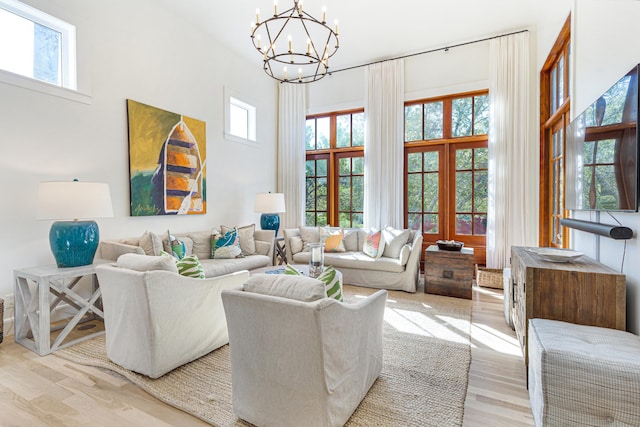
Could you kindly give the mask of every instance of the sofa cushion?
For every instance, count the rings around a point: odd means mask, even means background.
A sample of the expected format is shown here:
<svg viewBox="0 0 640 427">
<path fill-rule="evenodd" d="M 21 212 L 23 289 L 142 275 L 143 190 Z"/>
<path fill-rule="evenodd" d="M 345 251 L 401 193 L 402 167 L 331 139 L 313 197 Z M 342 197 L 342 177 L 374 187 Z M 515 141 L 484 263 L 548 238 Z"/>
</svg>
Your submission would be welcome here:
<svg viewBox="0 0 640 427">
<path fill-rule="evenodd" d="M 345 252 L 345 247 L 343 242 L 344 234 L 342 229 L 333 231 L 328 228 L 330 227 L 319 227 L 320 241 L 324 244 L 325 252 Z"/>
<path fill-rule="evenodd" d="M 240 241 L 240 245 L 241 249 L 243 255 L 252 255 L 256 253 L 256 246 L 254 236 L 255 228 L 255 224 L 245 226 L 241 227 L 228 227 L 221 224 L 221 233 L 225 234 L 235 228 L 237 228 Z"/>
<path fill-rule="evenodd" d="M 391 227 L 387 227 L 382 230 L 383 237 L 385 241 L 385 246 L 383 254 L 384 257 L 393 258 L 399 258 L 401 249 L 402 249 L 403 245 L 407 243 L 410 233 L 409 229 L 402 230 L 398 230 Z"/>
<path fill-rule="evenodd" d="M 146 272 L 146 271 L 163 270 L 178 273 L 175 260 L 172 256 L 154 256 L 129 253 L 128 254 L 124 254 L 119 257 L 116 262 L 116 266 L 122 268 L 127 268 L 132 270 Z"/>
<path fill-rule="evenodd" d="M 247 257 L 226 259 L 200 259 L 200 262 L 204 270 L 206 277 L 215 277 L 243 270 L 250 270 L 271 266 L 272 258 L 265 255 L 252 255 Z"/>
<path fill-rule="evenodd" d="M 142 248 L 146 255 L 159 256 L 161 251 L 164 249 L 161 237 L 154 233 L 149 231 L 145 231 L 145 233 L 141 237 L 138 244 Z"/>
<path fill-rule="evenodd" d="M 240 257 L 242 256 L 242 251 L 240 245 L 240 241 L 237 228 L 228 231 L 222 235 L 215 235 L 211 237 L 211 250 L 212 248 L 211 257 L 213 259 L 226 259 Z"/>
<path fill-rule="evenodd" d="M 244 284 L 244 291 L 292 299 L 305 302 L 309 302 L 321 299 L 326 297 L 325 284 L 318 280 L 302 276 L 258 274 L 250 277 L 248 281 Z"/>
<path fill-rule="evenodd" d="M 171 255 L 177 259 L 181 259 L 187 255 L 187 249 L 184 240 L 177 238 L 174 234 L 173 236 L 168 229 L 166 235 L 163 240 L 163 251 Z"/>
<path fill-rule="evenodd" d="M 366 234 L 364 243 L 362 251 L 367 255 L 373 258 L 380 258 L 383 254 L 385 246 L 385 241 L 382 236 L 382 230 L 372 230 Z"/>
<path fill-rule="evenodd" d="M 343 301 L 342 284 L 339 276 L 333 266 L 326 266 L 321 274 L 316 278 L 324 283 L 327 295 L 327 297 L 335 299 L 341 302 Z M 304 274 L 301 271 L 289 264 L 287 264 L 285 268 L 285 274 L 288 275 L 301 276 Z"/>
<path fill-rule="evenodd" d="M 375 259 L 366 255 L 362 252 L 344 252 L 342 253 L 325 253 L 324 258 L 325 266 L 332 265 L 338 269 L 345 268 L 361 270 L 384 271 L 401 273 L 405 271 L 405 266 L 401 264 L 399 259 L 395 259 L 384 257 Z M 293 260 L 288 261 L 295 264 L 308 264 L 310 256 L 310 252 L 300 252 L 293 255 Z"/>
</svg>

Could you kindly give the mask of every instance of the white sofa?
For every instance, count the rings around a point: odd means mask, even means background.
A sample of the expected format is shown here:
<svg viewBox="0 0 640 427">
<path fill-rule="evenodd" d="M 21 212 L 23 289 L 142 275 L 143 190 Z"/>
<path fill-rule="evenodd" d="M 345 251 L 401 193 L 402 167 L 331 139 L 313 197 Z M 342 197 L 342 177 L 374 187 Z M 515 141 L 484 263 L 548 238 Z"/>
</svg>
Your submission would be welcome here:
<svg viewBox="0 0 640 427">
<path fill-rule="evenodd" d="M 211 259 L 211 230 L 194 232 L 178 233 L 171 233 L 184 242 L 187 250 L 187 255 L 193 254 L 197 255 L 207 277 L 215 277 L 238 271 L 258 269 L 272 265 L 275 233 L 271 230 L 256 230 L 250 233 L 255 243 L 255 253 L 248 253 L 243 246 L 244 257 L 228 259 Z M 132 253 L 156 256 L 163 250 L 171 252 L 166 243 L 166 233 L 162 235 L 146 231 L 142 236 L 125 238 L 114 240 L 100 241 L 100 258 L 116 261 L 121 254 Z M 240 236 L 243 245 L 243 236 L 248 236 L 241 231 Z"/>
<path fill-rule="evenodd" d="M 420 259 L 422 248 L 422 235 L 420 231 L 408 230 L 406 241 L 403 241 L 398 255 L 392 258 L 384 255 L 378 258 L 373 258 L 363 253 L 363 245 L 368 231 L 362 229 L 344 229 L 344 240 L 345 252 L 325 252 L 324 265 L 331 265 L 342 272 L 344 284 L 356 285 L 374 288 L 415 292 L 418 284 L 420 267 Z M 287 259 L 290 264 L 308 264 L 310 256 L 307 244 L 320 242 L 320 234 L 317 227 L 299 227 L 283 230 L 287 255 Z M 340 228 L 330 227 L 331 233 L 340 230 Z"/>
<path fill-rule="evenodd" d="M 384 311 L 387 295 L 385 289 L 351 304 L 339 302 L 332 298 L 327 298 L 323 282 L 306 277 L 278 275 L 255 275 L 250 278 L 243 288 L 223 290 L 222 295 L 229 331 L 232 372 L 232 392 L 234 413 L 240 418 L 258 426 L 296 427 L 300 426 L 317 427 L 343 426 L 365 396 L 381 372 L 383 360 L 382 348 Z"/>
<path fill-rule="evenodd" d="M 220 293 L 225 289 L 240 286 L 249 279 L 249 271 L 243 271 L 208 279 L 197 279 L 179 275 L 174 261 L 168 256 L 149 256 L 137 254 L 125 254 L 114 264 L 102 264 L 96 267 L 96 273 L 102 293 L 107 355 L 110 360 L 127 369 L 155 378 L 159 377 L 175 368 L 198 358 L 228 343 L 228 330 Z"/>
</svg>

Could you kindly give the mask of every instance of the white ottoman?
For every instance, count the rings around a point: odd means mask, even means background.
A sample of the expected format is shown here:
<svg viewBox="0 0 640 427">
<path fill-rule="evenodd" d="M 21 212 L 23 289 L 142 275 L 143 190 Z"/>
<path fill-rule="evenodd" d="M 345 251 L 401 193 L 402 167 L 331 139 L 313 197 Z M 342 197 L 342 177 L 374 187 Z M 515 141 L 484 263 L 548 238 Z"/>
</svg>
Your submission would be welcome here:
<svg viewBox="0 0 640 427">
<path fill-rule="evenodd" d="M 601 426 L 605 425 L 640 426 L 640 337 L 627 332 L 612 329 L 580 325 L 545 319 L 530 319 L 528 332 L 529 352 L 528 384 L 531 407 L 536 426 Z"/>
</svg>

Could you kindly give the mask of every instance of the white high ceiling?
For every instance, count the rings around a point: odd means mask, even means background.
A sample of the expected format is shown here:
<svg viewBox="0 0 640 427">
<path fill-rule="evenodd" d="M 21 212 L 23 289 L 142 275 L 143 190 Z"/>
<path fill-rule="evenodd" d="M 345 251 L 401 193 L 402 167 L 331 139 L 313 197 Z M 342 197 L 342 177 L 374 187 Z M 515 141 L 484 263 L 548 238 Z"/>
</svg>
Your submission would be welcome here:
<svg viewBox="0 0 640 427">
<path fill-rule="evenodd" d="M 323 5 L 327 7 L 327 22 L 332 23 L 338 18 L 340 27 L 340 49 L 332 59 L 331 66 L 334 70 L 379 60 L 470 41 L 531 27 L 551 13 L 557 13 L 558 9 L 569 11 L 569 0 L 399 0 L 393 1 L 371 0 L 303 0 L 304 10 L 319 19 Z M 238 0 L 226 1 L 204 0 L 158 0 L 174 13 L 180 14 L 196 26 L 209 32 L 232 50 L 249 59 L 258 62 L 262 59 L 253 47 L 249 36 L 250 22 L 255 20 L 256 9 L 260 8 L 262 20 L 273 11 L 273 0 Z M 279 12 L 293 6 L 293 0 L 278 0 Z"/>
</svg>

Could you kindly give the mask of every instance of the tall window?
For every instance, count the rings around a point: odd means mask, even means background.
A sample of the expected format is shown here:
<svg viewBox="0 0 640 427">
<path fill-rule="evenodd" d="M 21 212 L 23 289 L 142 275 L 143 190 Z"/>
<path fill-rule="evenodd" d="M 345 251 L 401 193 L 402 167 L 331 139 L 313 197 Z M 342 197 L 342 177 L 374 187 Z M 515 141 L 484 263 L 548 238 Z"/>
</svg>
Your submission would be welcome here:
<svg viewBox="0 0 640 427">
<path fill-rule="evenodd" d="M 307 117 L 306 125 L 306 202 L 305 221 L 307 225 L 329 225 L 347 227 L 361 227 L 363 223 L 364 185 L 364 114 L 362 110 L 353 110 Z"/>
<path fill-rule="evenodd" d="M 425 247 L 440 239 L 464 241 L 465 245 L 475 248 L 476 259 L 480 264 L 485 262 L 485 239 L 487 218 L 488 140 L 489 112 L 487 91 L 482 91 L 409 102 L 405 104 L 405 166 L 406 180 L 405 188 L 406 226 L 415 229 L 422 229 Z"/>
<path fill-rule="evenodd" d="M 75 90 L 77 85 L 76 73 L 75 27 L 61 20 L 40 11 L 16 0 L 0 0 L 0 69 L 54 85 Z"/>
<path fill-rule="evenodd" d="M 541 159 L 540 182 L 540 227 L 539 242 L 540 246 L 569 247 L 569 235 L 563 231 L 560 220 L 565 217 L 565 145 L 566 129 L 569 124 L 570 101 L 569 97 L 570 55 L 570 16 L 566 22 L 541 71 Z"/>
</svg>

